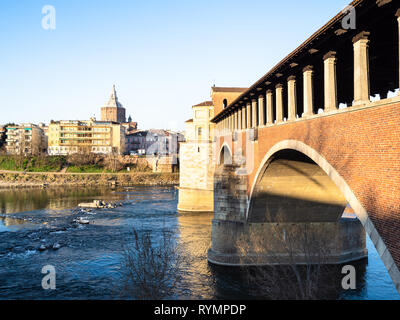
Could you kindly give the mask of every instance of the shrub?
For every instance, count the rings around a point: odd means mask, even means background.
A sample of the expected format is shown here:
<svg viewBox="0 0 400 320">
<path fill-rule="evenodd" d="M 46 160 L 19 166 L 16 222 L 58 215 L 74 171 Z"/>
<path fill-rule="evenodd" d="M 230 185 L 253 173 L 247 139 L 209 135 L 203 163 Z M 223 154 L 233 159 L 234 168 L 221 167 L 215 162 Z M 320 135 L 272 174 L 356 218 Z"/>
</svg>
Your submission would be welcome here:
<svg viewBox="0 0 400 320">
<path fill-rule="evenodd" d="M 163 299 L 172 296 L 177 285 L 181 280 L 182 271 L 189 262 L 188 258 L 174 238 L 172 232 L 163 230 L 159 239 L 156 243 L 152 237 L 150 231 L 145 231 L 140 234 L 133 228 L 134 243 L 124 249 L 124 259 L 122 267 L 122 271 L 125 279 L 124 289 L 127 294 L 136 299 Z"/>
</svg>

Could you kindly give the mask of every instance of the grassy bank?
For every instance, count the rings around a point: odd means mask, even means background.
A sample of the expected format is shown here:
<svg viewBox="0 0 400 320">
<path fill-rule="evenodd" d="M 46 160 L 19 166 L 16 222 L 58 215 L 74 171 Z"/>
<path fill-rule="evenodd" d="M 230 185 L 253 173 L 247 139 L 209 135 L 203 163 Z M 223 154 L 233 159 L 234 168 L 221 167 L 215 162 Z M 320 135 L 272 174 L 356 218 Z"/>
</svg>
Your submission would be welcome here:
<svg viewBox="0 0 400 320">
<path fill-rule="evenodd" d="M 66 157 L 60 156 L 34 156 L 30 157 L 18 156 L 10 156 L 2 155 L 0 158 L 0 170 L 24 171 L 29 172 L 56 172 L 61 170 L 67 163 Z"/>
<path fill-rule="evenodd" d="M 0 188 L 17 188 L 21 187 L 50 186 L 63 186 L 67 185 L 86 186 L 103 186 L 116 184 L 120 186 L 147 185 L 177 185 L 179 182 L 179 174 L 175 173 L 155 173 L 149 172 L 119 173 L 94 173 L 90 174 L 70 173 L 24 173 L 0 173 Z"/>
<path fill-rule="evenodd" d="M 150 172 L 153 170 L 142 164 L 125 164 L 120 162 L 116 157 L 90 154 L 75 154 L 68 156 L 52 156 L 46 155 L 36 156 L 4 155 L 0 155 L 0 170 L 28 172 L 59 172 L 65 168 L 66 172 L 71 173 L 127 173 L 127 166 L 129 166 L 130 171 L 139 172 Z"/>
</svg>

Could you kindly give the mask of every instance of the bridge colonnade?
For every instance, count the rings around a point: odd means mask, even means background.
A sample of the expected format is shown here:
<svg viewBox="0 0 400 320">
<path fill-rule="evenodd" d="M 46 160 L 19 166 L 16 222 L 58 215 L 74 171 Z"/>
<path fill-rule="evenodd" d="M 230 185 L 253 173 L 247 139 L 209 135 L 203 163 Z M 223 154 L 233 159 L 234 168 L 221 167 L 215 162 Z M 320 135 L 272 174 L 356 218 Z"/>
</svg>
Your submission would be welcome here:
<svg viewBox="0 0 400 320">
<path fill-rule="evenodd" d="M 240 130 L 262 127 L 285 122 L 295 121 L 300 118 L 315 117 L 315 69 L 313 64 L 307 64 L 302 70 L 302 114 L 299 114 L 298 83 L 299 79 L 289 71 L 286 82 L 281 81 L 283 73 L 272 74 L 264 84 L 256 89 L 255 93 L 251 92 L 249 96 L 242 96 L 231 105 L 231 109 L 220 115 L 217 124 L 217 135 L 225 135 Z M 362 31 L 352 37 L 353 57 L 353 84 L 345 83 L 346 86 L 353 85 L 353 98 L 350 106 L 364 106 L 370 102 L 370 62 L 369 49 L 371 32 L 367 31 Z M 318 70 L 323 72 L 323 79 L 324 114 L 339 111 L 337 66 L 338 60 L 338 52 L 330 50 L 323 55 L 323 69 Z M 398 52 L 400 52 L 400 8 L 393 18 L 397 20 L 397 30 L 387 30 L 398 33 L 397 40 Z M 398 74 L 397 85 L 394 89 L 400 88 L 400 54 L 398 54 Z M 299 67 L 299 62 L 294 62 L 290 65 L 292 69 Z M 288 103 L 284 99 L 284 90 Z M 288 110 L 284 111 L 285 104 Z"/>
</svg>

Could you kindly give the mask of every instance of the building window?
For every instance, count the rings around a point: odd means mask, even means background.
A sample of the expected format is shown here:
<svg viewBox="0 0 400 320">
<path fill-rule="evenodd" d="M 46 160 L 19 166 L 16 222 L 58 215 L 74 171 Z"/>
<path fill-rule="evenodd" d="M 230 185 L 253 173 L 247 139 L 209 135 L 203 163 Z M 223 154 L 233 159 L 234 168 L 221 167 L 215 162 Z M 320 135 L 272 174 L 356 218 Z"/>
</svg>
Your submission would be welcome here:
<svg viewBox="0 0 400 320">
<path fill-rule="evenodd" d="M 228 103 L 227 104 L 227 99 L 224 99 L 223 102 L 223 109 L 225 109 L 227 107 Z"/>
<path fill-rule="evenodd" d="M 201 137 L 202 133 L 202 127 L 198 127 L 197 131 L 198 137 Z"/>
</svg>

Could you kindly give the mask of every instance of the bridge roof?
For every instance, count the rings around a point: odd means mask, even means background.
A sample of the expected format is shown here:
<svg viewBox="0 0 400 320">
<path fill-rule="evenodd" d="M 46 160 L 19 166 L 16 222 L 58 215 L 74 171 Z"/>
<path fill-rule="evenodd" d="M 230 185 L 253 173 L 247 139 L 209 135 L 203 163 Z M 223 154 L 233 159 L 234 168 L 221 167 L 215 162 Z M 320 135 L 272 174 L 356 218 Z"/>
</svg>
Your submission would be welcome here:
<svg viewBox="0 0 400 320">
<path fill-rule="evenodd" d="M 317 43 L 323 42 L 323 37 L 329 32 L 340 35 L 348 31 L 341 29 L 341 23 L 339 27 L 338 25 L 345 16 L 348 15 L 348 11 L 343 10 L 312 35 L 292 52 L 283 59 L 235 100 L 226 108 L 212 119 L 212 122 L 217 122 L 232 111 L 237 104 L 252 93 L 257 94 L 257 88 L 265 85 L 265 82 L 280 70 L 291 62 L 291 63 L 296 62 L 293 60 L 299 60 L 299 55 L 305 52 L 310 53 L 309 50 L 316 46 Z M 356 9 L 366 5 L 377 5 L 378 2 L 366 0 L 355 0 L 348 4 Z M 358 34 L 361 30 L 356 31 Z M 357 18 L 360 16 L 357 13 Z"/>
</svg>

